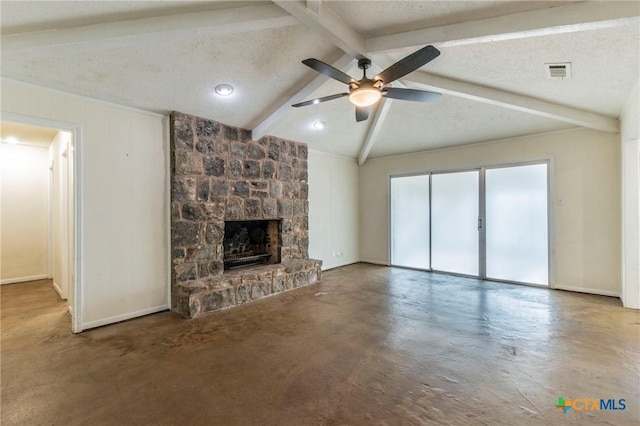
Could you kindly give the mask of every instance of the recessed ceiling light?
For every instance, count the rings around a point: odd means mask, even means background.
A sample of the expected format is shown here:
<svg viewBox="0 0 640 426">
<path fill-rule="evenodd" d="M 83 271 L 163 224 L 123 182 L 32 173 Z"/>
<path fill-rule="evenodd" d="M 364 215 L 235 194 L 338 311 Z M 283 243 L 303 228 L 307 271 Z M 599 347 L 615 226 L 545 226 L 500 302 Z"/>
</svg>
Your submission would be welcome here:
<svg viewBox="0 0 640 426">
<path fill-rule="evenodd" d="M 234 87 L 228 84 L 220 84 L 215 87 L 215 93 L 221 96 L 227 96 L 231 95 L 234 91 Z"/>
<path fill-rule="evenodd" d="M 312 127 L 317 130 L 321 130 L 325 128 L 326 124 L 326 122 L 324 121 L 317 121 L 312 124 Z"/>
</svg>

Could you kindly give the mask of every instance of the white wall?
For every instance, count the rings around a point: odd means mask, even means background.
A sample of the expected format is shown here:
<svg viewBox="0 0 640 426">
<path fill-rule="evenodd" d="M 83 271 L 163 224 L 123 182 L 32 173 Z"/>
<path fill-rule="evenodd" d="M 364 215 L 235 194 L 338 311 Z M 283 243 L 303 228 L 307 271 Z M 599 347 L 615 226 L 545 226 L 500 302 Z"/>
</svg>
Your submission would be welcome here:
<svg viewBox="0 0 640 426">
<path fill-rule="evenodd" d="M 168 233 L 168 155 L 163 117 L 107 103 L 2 79 L 2 112 L 82 126 L 76 141 L 76 160 L 81 163 L 82 174 L 74 177 L 81 187 L 79 201 L 82 216 L 77 218 L 81 225 L 81 252 L 76 255 L 82 260 L 81 326 L 88 328 L 158 311 L 168 308 L 169 286 L 168 263 L 169 256 Z"/>
<path fill-rule="evenodd" d="M 311 258 L 323 260 L 323 270 L 354 263 L 359 261 L 358 242 L 358 168 L 356 160 L 310 150 L 308 159 L 309 175 L 309 254 Z"/>
<path fill-rule="evenodd" d="M 48 245 L 49 237 L 48 201 L 49 197 L 48 172 L 48 152 L 46 147 L 41 147 L 0 143 L 0 233 L 1 237 L 0 250 L 0 280 L 1 284 L 48 278 L 49 250 Z"/>
<path fill-rule="evenodd" d="M 428 152 L 369 160 L 360 170 L 360 250 L 362 260 L 387 264 L 389 260 L 387 252 L 389 234 L 388 203 L 388 180 L 390 174 L 460 169 L 488 165 L 552 158 L 552 194 L 564 200 L 562 206 L 552 203 L 552 248 L 552 286 L 611 295 L 621 295 L 620 261 L 620 145 L 618 136 L 585 129 L 567 131 Z"/>
<path fill-rule="evenodd" d="M 622 170 L 622 249 L 623 253 L 622 264 L 622 299 L 625 307 L 640 309 L 640 160 L 640 79 L 632 91 L 620 117 L 621 122 Z"/>
</svg>

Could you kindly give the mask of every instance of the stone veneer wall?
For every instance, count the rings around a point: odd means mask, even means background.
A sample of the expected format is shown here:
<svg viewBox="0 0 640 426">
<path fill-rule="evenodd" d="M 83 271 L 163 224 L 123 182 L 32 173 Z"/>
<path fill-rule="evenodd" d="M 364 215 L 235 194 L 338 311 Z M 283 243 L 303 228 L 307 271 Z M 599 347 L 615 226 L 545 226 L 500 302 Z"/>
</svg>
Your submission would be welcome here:
<svg viewBox="0 0 640 426">
<path fill-rule="evenodd" d="M 170 121 L 171 156 L 172 260 L 172 310 L 186 317 L 191 317 L 297 287 L 314 283 L 321 278 L 320 261 L 308 259 L 308 198 L 307 145 L 268 136 L 256 141 L 250 140 L 250 132 L 210 120 L 173 112 Z M 228 272 L 223 271 L 224 220 L 253 220 L 257 219 L 282 219 L 280 236 L 281 264 L 260 266 Z"/>
</svg>

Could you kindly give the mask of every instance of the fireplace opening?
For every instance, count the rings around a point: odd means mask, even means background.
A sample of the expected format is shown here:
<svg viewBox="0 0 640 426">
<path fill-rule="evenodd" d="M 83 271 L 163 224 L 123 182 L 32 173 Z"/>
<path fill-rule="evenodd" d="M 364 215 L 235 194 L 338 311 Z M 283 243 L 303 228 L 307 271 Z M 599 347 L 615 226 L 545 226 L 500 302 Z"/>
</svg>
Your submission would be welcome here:
<svg viewBox="0 0 640 426">
<path fill-rule="evenodd" d="M 250 221 L 226 221 L 223 243 L 224 255 L 223 254 L 224 270 L 227 270 L 249 266 L 257 264 L 271 264 L 280 263 L 280 236 L 281 220 L 254 220 Z"/>
</svg>

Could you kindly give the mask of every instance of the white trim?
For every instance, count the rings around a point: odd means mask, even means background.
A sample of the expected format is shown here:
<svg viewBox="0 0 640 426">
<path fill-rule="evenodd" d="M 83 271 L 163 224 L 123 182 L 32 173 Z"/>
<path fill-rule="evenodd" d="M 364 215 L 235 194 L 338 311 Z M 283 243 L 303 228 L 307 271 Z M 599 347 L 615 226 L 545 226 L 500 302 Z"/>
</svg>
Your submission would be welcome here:
<svg viewBox="0 0 640 426">
<path fill-rule="evenodd" d="M 53 287 L 61 298 L 64 300 L 65 299 L 62 294 L 62 290 L 58 284 L 57 284 L 54 279 L 53 283 Z"/>
<path fill-rule="evenodd" d="M 146 114 L 155 117 L 165 117 L 167 114 L 141 109 L 90 97 L 76 94 L 35 84 L 9 78 L 3 77 L 0 80 L 0 85 L 2 81 L 4 81 L 25 86 L 27 87 L 36 88 L 40 90 L 81 100 L 95 102 L 99 104 L 123 109 L 128 111 Z M 5 117 L 12 114 L 5 113 L 3 110 L 2 115 L 2 120 L 13 121 Z M 57 127 L 55 126 L 46 126 L 49 127 Z"/>
<path fill-rule="evenodd" d="M 556 290 L 561 290 L 589 294 L 605 296 L 612 297 L 620 298 L 620 293 L 611 291 L 588 288 L 569 286 L 556 285 L 553 289 Z"/>
<path fill-rule="evenodd" d="M 359 260 L 349 260 L 349 261 L 333 264 L 326 264 L 325 266 L 324 261 L 321 269 L 322 271 L 326 271 L 337 268 L 338 268 L 362 262 Z"/>
<path fill-rule="evenodd" d="M 170 308 L 172 305 L 172 273 L 173 267 L 171 231 L 172 233 L 172 218 L 171 203 L 172 199 L 171 188 L 171 154 L 165 156 L 165 216 L 167 219 L 165 226 L 165 242 L 168 249 L 166 253 L 165 266 L 167 273 L 167 303 Z M 168 116 L 163 119 L 164 142 L 164 153 L 171 153 L 171 117 Z"/>
<path fill-rule="evenodd" d="M 2 112 L 2 120 L 12 121 L 31 125 L 35 125 L 62 130 L 70 131 L 72 134 L 72 141 L 74 149 L 73 176 L 74 223 L 73 242 L 73 282 L 71 285 L 73 295 L 72 318 L 72 333 L 78 333 L 82 331 L 82 325 L 81 320 L 84 303 L 83 296 L 83 285 L 84 281 L 82 260 L 83 256 L 82 241 L 83 234 L 82 197 L 83 164 L 84 164 L 82 155 L 83 139 L 82 126 L 77 124 L 61 121 L 44 119 L 26 115 Z"/>
<path fill-rule="evenodd" d="M 385 266 L 389 267 L 391 265 L 386 262 L 381 261 L 372 259 L 365 258 L 361 258 L 359 262 L 363 263 L 367 263 L 376 265 Z"/>
<path fill-rule="evenodd" d="M 39 274 L 41 275 L 28 276 L 24 277 L 10 278 L 1 279 L 0 281 L 0 285 L 10 284 L 17 283 L 32 281 L 47 279 L 49 279 L 49 275 L 47 274 Z"/>
<path fill-rule="evenodd" d="M 51 158 L 51 150 L 48 148 L 48 156 L 50 163 L 47 173 L 48 185 L 47 199 L 48 217 L 48 245 L 47 262 L 48 262 L 47 269 L 49 277 L 53 279 L 54 273 L 54 256 L 53 233 L 53 200 L 54 164 L 55 160 Z"/>
<path fill-rule="evenodd" d="M 83 323 L 81 325 L 82 330 L 86 330 L 92 328 L 98 327 L 123 321 L 151 314 L 169 310 L 169 304 L 165 304 L 163 305 L 157 306 L 123 314 L 96 320 Z"/>
<path fill-rule="evenodd" d="M 548 159 L 547 168 L 547 183 L 548 215 L 547 219 L 548 235 L 548 287 L 555 290 L 556 276 L 556 225 L 555 225 L 558 214 L 556 208 L 555 175 L 555 157 L 551 154 Z"/>
<path fill-rule="evenodd" d="M 73 164 L 73 244 L 72 250 L 73 256 L 73 281 L 71 284 L 71 290 L 73 294 L 71 310 L 72 316 L 72 332 L 77 333 L 82 331 L 81 319 L 82 319 L 84 303 L 84 285 L 83 264 L 82 260 L 84 255 L 83 248 L 84 222 L 83 217 L 83 181 L 84 177 L 83 168 L 84 163 L 83 154 L 84 151 L 83 130 L 81 126 L 76 126 L 73 130 L 72 142 L 74 151 Z"/>
</svg>

